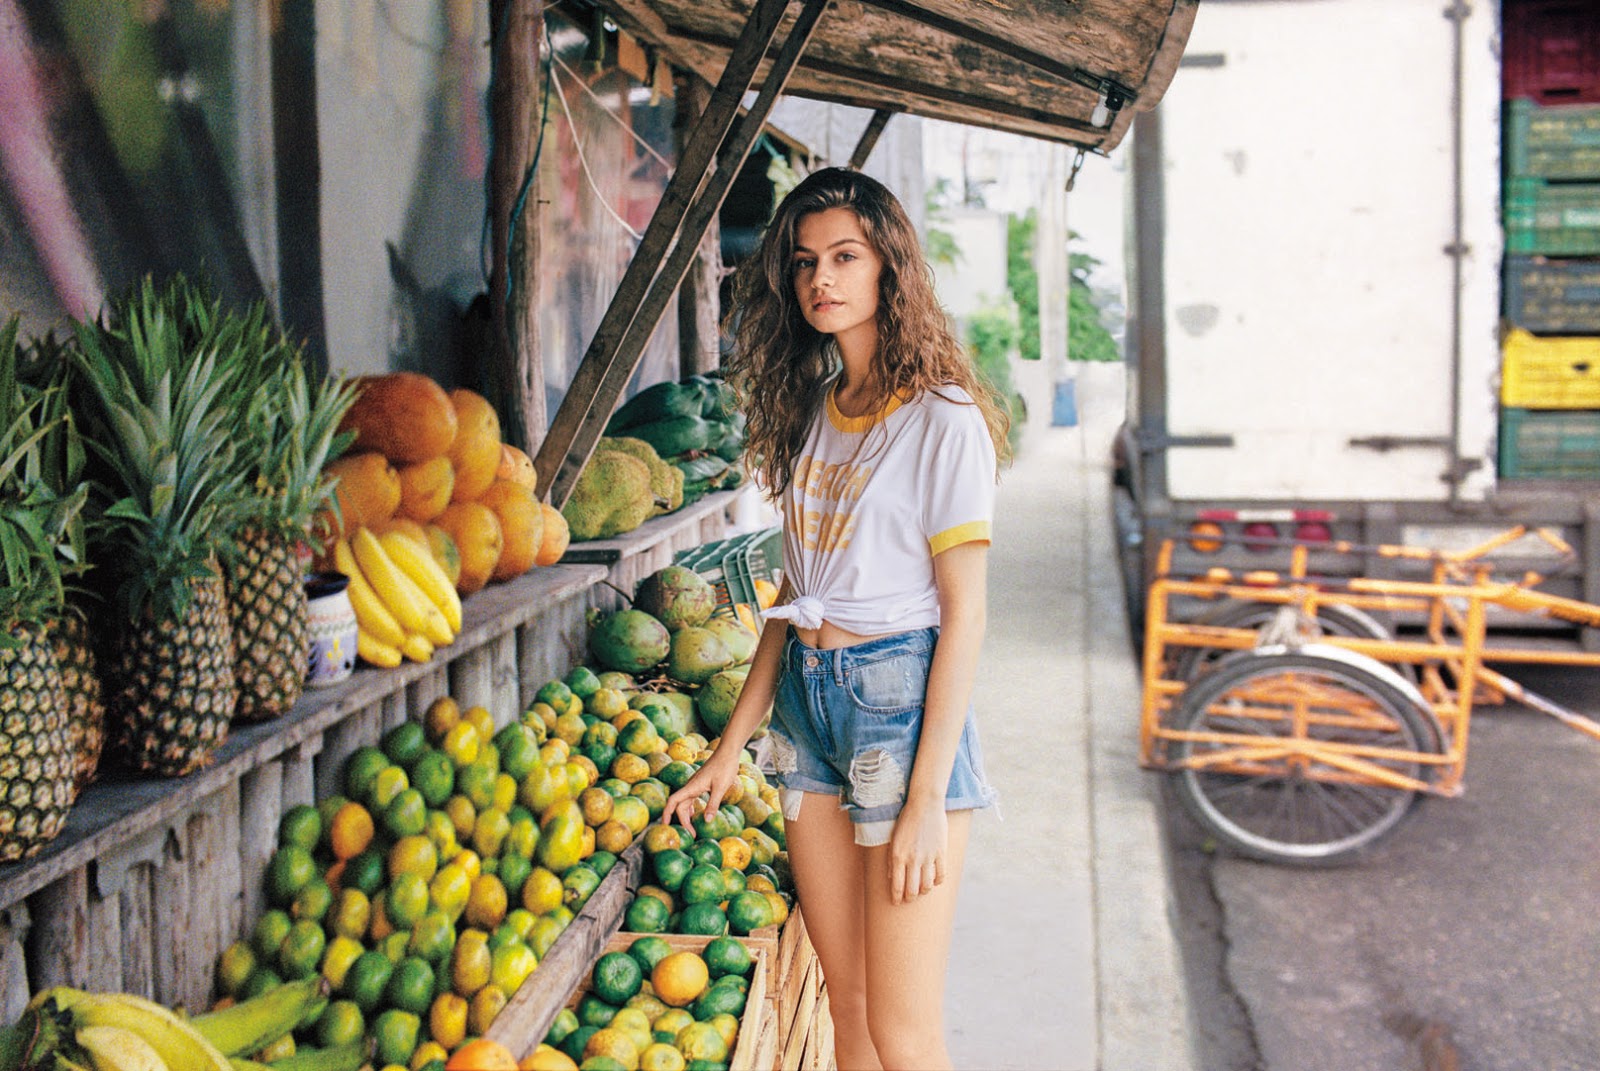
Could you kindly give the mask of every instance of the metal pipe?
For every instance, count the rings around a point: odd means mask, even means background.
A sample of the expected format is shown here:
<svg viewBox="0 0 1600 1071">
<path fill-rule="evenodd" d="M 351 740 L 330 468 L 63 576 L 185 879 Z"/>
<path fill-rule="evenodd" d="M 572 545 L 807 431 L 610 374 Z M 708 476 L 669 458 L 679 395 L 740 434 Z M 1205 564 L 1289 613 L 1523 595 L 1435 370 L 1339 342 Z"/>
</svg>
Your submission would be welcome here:
<svg viewBox="0 0 1600 1071">
<path fill-rule="evenodd" d="M 1466 475 L 1461 447 L 1461 432 L 1463 285 L 1463 260 L 1467 253 L 1464 232 L 1464 81 L 1465 20 L 1472 12 L 1465 0 L 1455 0 L 1443 14 L 1453 25 L 1452 83 L 1451 94 L 1452 239 L 1446 251 L 1452 260 L 1450 400 L 1448 448 L 1448 466 L 1445 477 L 1449 487 L 1449 505 L 1457 508 L 1461 503 L 1461 488 Z"/>
</svg>

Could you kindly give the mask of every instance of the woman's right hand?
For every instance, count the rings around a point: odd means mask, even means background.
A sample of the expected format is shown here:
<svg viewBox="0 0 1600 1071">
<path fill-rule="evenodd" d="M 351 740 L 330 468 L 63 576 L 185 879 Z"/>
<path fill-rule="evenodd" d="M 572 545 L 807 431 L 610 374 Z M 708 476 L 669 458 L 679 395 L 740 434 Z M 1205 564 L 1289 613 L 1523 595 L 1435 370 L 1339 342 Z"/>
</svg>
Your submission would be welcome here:
<svg viewBox="0 0 1600 1071">
<path fill-rule="evenodd" d="M 717 810 L 738 776 L 739 755 L 736 749 L 719 747 L 683 786 L 672 793 L 667 799 L 661 815 L 661 823 L 670 825 L 674 818 L 687 829 L 692 829 L 693 802 L 703 795 L 707 797 L 705 810 L 709 812 Z"/>
</svg>

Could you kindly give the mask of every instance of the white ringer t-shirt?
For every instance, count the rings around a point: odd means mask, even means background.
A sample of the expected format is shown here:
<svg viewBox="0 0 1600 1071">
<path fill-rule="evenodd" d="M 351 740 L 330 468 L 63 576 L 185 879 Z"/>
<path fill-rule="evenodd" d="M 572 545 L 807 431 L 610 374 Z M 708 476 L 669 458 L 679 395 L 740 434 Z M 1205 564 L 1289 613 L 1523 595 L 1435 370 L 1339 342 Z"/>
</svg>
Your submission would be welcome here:
<svg viewBox="0 0 1600 1071">
<path fill-rule="evenodd" d="M 824 619 L 861 636 L 890 633 L 938 625 L 939 607 L 933 569 L 933 556 L 960 543 L 990 540 L 996 480 L 996 455 L 982 413 L 963 389 L 949 384 L 904 403 L 892 398 L 879 414 L 854 418 L 843 415 L 834 401 L 835 380 L 809 435 L 783 502 L 785 576 L 796 596 L 793 602 L 766 610 L 766 617 L 792 620 L 801 627 L 818 628 Z"/>
</svg>

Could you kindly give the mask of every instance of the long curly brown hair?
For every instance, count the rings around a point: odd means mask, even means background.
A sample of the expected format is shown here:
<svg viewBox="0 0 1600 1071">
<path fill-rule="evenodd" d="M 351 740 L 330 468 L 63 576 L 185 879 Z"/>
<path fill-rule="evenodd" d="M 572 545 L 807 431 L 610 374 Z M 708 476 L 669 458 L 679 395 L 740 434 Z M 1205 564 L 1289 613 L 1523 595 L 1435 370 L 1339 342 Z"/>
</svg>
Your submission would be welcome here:
<svg viewBox="0 0 1600 1071">
<path fill-rule="evenodd" d="M 914 227 L 898 200 L 883 184 L 856 171 L 837 167 L 815 171 L 780 202 L 757 250 L 736 272 L 728 324 L 734 345 L 726 366 L 727 379 L 739 390 L 747 421 L 747 454 L 759 483 L 776 499 L 789 488 L 793 469 L 839 359 L 832 337 L 818 332 L 806 322 L 793 286 L 793 258 L 800 219 L 812 213 L 840 207 L 852 210 L 881 262 L 874 375 L 866 386 L 875 410 L 893 396 L 909 399 L 951 385 L 964 389 L 981 411 L 1001 462 L 1009 458 L 1009 417 L 1000 395 L 976 371 L 938 301 L 931 270 L 923 256 Z"/>
</svg>

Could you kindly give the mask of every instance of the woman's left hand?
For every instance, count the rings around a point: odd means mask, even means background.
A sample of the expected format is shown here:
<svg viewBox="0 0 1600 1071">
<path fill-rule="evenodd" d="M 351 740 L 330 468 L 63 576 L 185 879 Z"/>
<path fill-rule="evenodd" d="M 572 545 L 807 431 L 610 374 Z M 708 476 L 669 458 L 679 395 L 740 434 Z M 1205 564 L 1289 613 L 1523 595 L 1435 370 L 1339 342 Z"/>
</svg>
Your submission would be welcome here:
<svg viewBox="0 0 1600 1071">
<path fill-rule="evenodd" d="M 896 821 L 889 845 L 890 889 L 891 904 L 903 904 L 930 892 L 945 880 L 945 858 L 948 841 L 948 819 L 941 800 L 933 805 L 919 805 L 908 802 Z"/>
</svg>

